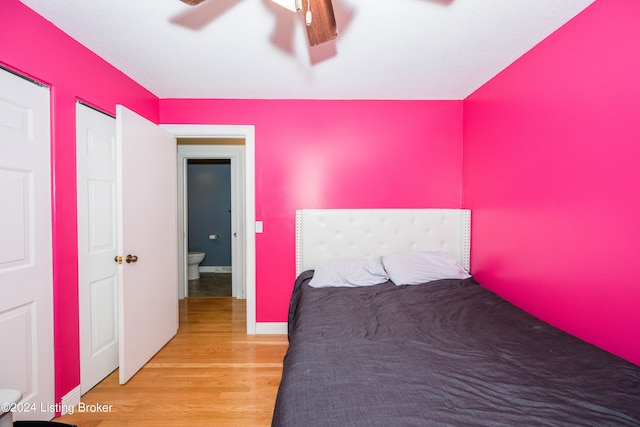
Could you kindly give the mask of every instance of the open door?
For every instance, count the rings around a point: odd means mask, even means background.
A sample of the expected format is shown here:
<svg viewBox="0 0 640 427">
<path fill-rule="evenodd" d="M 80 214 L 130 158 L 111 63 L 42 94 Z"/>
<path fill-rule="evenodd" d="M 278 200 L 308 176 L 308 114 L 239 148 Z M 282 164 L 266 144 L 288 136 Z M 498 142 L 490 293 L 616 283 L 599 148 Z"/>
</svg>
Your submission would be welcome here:
<svg viewBox="0 0 640 427">
<path fill-rule="evenodd" d="M 119 357 L 119 382 L 124 384 L 177 333 L 178 323 L 177 169 L 176 142 L 174 136 L 119 104 L 116 108 L 116 125 L 118 164 L 117 204 L 118 208 L 118 264 L 119 334 L 120 338 Z"/>
</svg>

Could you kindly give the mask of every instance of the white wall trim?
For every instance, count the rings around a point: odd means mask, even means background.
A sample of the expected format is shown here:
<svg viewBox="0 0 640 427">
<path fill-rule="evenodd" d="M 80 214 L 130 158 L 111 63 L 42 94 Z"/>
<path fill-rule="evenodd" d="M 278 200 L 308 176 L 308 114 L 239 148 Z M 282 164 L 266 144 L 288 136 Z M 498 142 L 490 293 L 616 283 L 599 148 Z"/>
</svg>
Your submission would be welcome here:
<svg viewBox="0 0 640 427">
<path fill-rule="evenodd" d="M 287 322 L 256 322 L 256 334 L 282 334 L 286 335 L 288 332 L 288 326 Z"/>
<path fill-rule="evenodd" d="M 204 273 L 232 273 L 232 266 L 199 266 L 198 271 Z"/>
<path fill-rule="evenodd" d="M 81 388 L 79 384 L 78 386 L 73 389 L 66 394 L 61 398 L 61 416 L 72 412 L 69 409 L 76 407 L 81 401 Z"/>
<path fill-rule="evenodd" d="M 186 138 L 243 138 L 245 142 L 243 149 L 243 155 L 239 156 L 243 177 L 243 200 L 239 201 L 242 205 L 243 213 L 239 227 L 239 236 L 242 240 L 242 244 L 236 245 L 239 251 L 244 250 L 244 260 L 241 273 L 246 300 L 247 334 L 256 334 L 256 266 L 255 243 L 255 127 L 251 125 L 195 125 L 163 124 L 160 126 L 177 137 Z M 195 145 L 188 149 L 190 153 L 195 153 L 200 150 L 202 158 L 207 157 L 207 148 L 211 152 L 213 146 L 199 146 Z M 183 247 L 181 253 L 181 261 L 182 267 L 179 273 L 186 278 L 187 252 Z M 179 242 L 184 242 L 184 236 L 180 236 Z M 179 193 L 185 189 L 178 188 Z M 184 215 L 179 212 L 179 217 Z"/>
</svg>

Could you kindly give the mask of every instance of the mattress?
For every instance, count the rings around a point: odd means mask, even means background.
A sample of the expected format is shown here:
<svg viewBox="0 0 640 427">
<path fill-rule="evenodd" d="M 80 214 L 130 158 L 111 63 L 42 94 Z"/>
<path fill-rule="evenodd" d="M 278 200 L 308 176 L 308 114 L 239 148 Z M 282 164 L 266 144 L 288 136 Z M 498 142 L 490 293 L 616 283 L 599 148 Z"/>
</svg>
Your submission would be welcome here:
<svg viewBox="0 0 640 427">
<path fill-rule="evenodd" d="M 289 314 L 289 348 L 284 360 L 284 368 L 273 417 L 272 426 L 534 426 L 640 426 L 640 367 L 630 363 L 553 327 L 524 312 L 481 286 L 473 278 L 461 280 L 447 279 L 411 286 L 397 286 L 391 282 L 368 287 L 348 288 L 312 288 L 307 285 L 314 272 L 306 271 L 296 279 Z"/>
</svg>

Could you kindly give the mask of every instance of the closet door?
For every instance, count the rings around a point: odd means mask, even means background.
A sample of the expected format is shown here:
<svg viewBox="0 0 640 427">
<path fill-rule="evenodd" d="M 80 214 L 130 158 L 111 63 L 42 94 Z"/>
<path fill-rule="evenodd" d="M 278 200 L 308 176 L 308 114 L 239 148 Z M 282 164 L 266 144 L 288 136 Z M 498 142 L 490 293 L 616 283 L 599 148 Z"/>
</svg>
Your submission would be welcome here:
<svg viewBox="0 0 640 427">
<path fill-rule="evenodd" d="M 78 103 L 76 107 L 77 131 L 76 139 L 78 218 L 78 277 L 80 320 L 80 364 L 81 394 L 85 393 L 118 367 L 117 264 L 113 261 L 116 254 L 116 212 L 116 124 L 114 118 Z"/>
<path fill-rule="evenodd" d="M 53 417 L 54 387 L 52 252 L 50 154 L 50 111 L 49 90 L 0 69 L 0 340 L 2 347 L 0 354 L 0 387 L 20 390 L 23 395 L 21 406 L 24 410 L 14 414 L 14 419 L 46 420 Z"/>
</svg>

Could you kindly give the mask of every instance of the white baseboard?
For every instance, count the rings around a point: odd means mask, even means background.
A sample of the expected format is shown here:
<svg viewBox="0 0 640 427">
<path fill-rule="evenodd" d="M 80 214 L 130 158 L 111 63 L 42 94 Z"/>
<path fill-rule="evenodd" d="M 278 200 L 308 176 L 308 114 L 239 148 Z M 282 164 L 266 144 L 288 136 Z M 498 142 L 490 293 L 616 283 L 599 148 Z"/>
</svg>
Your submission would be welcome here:
<svg viewBox="0 0 640 427">
<path fill-rule="evenodd" d="M 74 408 L 81 402 L 81 389 L 79 385 L 73 389 L 63 396 L 61 400 L 61 407 L 62 405 L 61 415 L 64 415 L 70 412 L 69 409 Z"/>
<path fill-rule="evenodd" d="M 256 334 L 288 334 L 288 327 L 287 322 L 256 322 Z"/>
<path fill-rule="evenodd" d="M 202 273 L 202 272 L 207 273 L 231 273 L 232 271 L 232 267 L 230 266 L 199 266 L 198 270 Z"/>
</svg>

